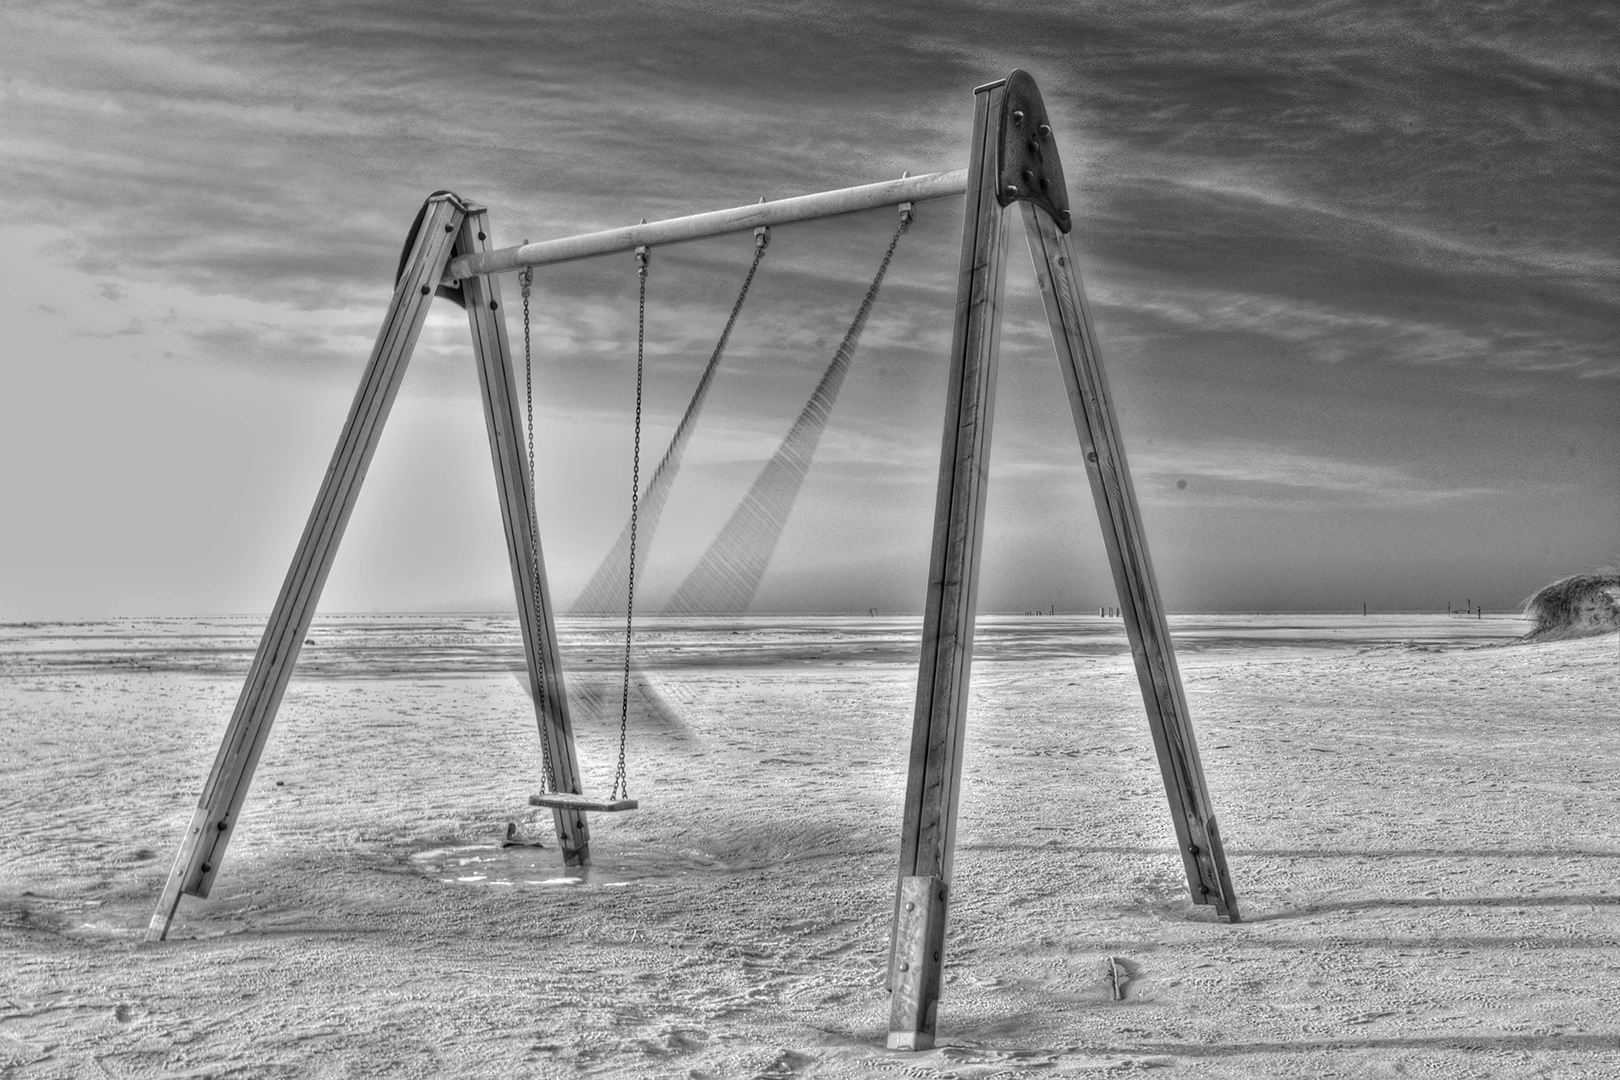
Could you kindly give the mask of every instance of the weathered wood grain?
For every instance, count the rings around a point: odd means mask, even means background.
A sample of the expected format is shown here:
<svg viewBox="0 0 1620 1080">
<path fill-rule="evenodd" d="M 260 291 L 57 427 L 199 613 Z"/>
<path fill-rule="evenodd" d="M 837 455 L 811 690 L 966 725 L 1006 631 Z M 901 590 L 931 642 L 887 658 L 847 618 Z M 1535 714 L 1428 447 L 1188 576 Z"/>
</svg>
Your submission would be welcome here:
<svg viewBox="0 0 1620 1080">
<path fill-rule="evenodd" d="M 916 876 L 900 878 L 894 935 L 891 1019 L 887 1047 L 892 1050 L 915 1050 L 931 1048 L 936 1031 L 948 893 L 946 883 L 938 876 Z"/>
<path fill-rule="evenodd" d="M 639 807 L 639 800 L 628 798 L 608 799 L 579 794 L 559 792 L 542 792 L 529 797 L 529 803 L 533 806 L 595 812 L 614 812 L 632 810 Z"/>
<path fill-rule="evenodd" d="M 928 1011 L 916 996 L 920 988 L 938 985 L 939 956 L 925 957 L 921 962 L 932 970 L 902 981 L 896 977 L 901 935 L 902 895 L 907 879 L 928 878 L 949 883 L 960 785 L 962 745 L 968 692 L 998 354 L 999 323 L 1004 277 L 1005 215 L 995 196 L 997 128 L 1003 84 L 997 83 L 977 90 L 941 461 L 902 832 L 893 943 L 890 960 L 890 1044 L 921 1048 L 932 1045 L 932 1028 L 921 1030 Z M 943 942 L 943 913 L 938 927 Z"/>
<path fill-rule="evenodd" d="M 469 321 L 528 670 L 539 733 L 552 766 L 554 786 L 561 792 L 579 792 L 580 776 L 563 674 L 557 651 L 554 614 L 538 530 L 538 520 L 523 439 L 524 423 L 515 380 L 497 276 L 476 275 L 463 279 Z M 589 827 L 581 806 L 554 805 L 554 823 L 566 866 L 585 866 L 590 864 Z M 490 248 L 487 209 L 470 207 L 457 252 L 479 253 Z"/>
<path fill-rule="evenodd" d="M 149 926 L 148 941 L 165 938 L 183 893 L 206 898 L 238 821 L 238 816 L 364 478 L 442 273 L 451 255 L 465 207 L 452 195 L 433 197 L 391 303 L 325 476 L 204 788 Z"/>
<path fill-rule="evenodd" d="M 1137 501 L 1069 234 L 1062 233 L 1045 210 L 1027 202 L 1020 204 L 1036 275 L 1066 387 L 1120 601 L 1120 605 L 1175 826 L 1178 843 L 1194 903 L 1215 905 L 1217 912 L 1236 923 L 1239 914 L 1224 851 L 1201 763 Z"/>
</svg>

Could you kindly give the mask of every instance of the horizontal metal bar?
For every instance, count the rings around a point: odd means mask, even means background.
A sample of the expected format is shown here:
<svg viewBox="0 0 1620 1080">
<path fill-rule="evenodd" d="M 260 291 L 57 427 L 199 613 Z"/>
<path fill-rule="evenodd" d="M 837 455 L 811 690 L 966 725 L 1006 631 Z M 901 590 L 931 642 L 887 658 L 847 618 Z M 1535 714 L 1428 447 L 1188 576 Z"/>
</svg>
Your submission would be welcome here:
<svg viewBox="0 0 1620 1080">
<path fill-rule="evenodd" d="M 751 229 L 854 213 L 897 204 L 961 196 L 966 190 L 966 169 L 952 172 L 928 174 L 743 206 L 461 256 L 450 262 L 445 275 L 447 283 L 472 274 L 489 274 L 633 250 L 639 246 L 659 246 L 702 239 Z"/>
</svg>

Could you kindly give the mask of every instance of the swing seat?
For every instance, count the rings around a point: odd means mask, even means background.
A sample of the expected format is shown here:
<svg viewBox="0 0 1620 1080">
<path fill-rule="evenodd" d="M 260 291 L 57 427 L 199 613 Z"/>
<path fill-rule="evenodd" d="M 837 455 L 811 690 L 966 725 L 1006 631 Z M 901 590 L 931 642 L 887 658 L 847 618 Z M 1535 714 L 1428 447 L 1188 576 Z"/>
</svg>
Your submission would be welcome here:
<svg viewBox="0 0 1620 1080">
<path fill-rule="evenodd" d="M 609 812 L 634 810 L 638 808 L 638 800 L 629 798 L 613 799 L 602 799 L 580 794 L 560 792 L 543 792 L 530 796 L 529 804 L 533 806 L 584 811 Z"/>
</svg>

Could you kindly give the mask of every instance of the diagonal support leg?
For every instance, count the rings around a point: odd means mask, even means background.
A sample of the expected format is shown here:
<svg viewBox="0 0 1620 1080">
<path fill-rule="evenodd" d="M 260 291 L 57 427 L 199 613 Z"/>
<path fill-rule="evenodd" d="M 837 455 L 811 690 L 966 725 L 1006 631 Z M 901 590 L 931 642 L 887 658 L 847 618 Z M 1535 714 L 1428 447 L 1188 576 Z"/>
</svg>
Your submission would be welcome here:
<svg viewBox="0 0 1620 1080">
<path fill-rule="evenodd" d="M 464 216 L 463 203 L 443 192 L 429 200 L 358 391 L 195 812 L 150 923 L 147 941 L 164 939 L 183 894 L 207 897 L 236 824 L 242 805 L 368 467 Z"/>
<path fill-rule="evenodd" d="M 498 280 L 494 275 L 475 275 L 462 280 L 493 461 L 538 727 L 557 791 L 579 793 L 580 785 L 575 744 L 556 644 L 554 616 L 538 532 L 531 480 L 521 437 L 523 431 Z M 555 828 L 567 867 L 590 865 L 588 822 L 580 809 L 556 807 L 553 811 Z M 457 255 L 490 250 L 487 209 L 471 206 L 462 225 Z"/>
<path fill-rule="evenodd" d="M 889 1049 L 924 1050 L 933 1045 L 959 791 L 998 354 L 998 332 L 1004 278 L 1005 216 L 996 198 L 996 144 L 1004 84 L 998 83 L 977 90 L 943 443 L 904 814 L 889 973 L 891 1001 L 888 1042 Z"/>
<path fill-rule="evenodd" d="M 1045 209 L 1025 201 L 1020 204 L 1037 277 L 1069 399 L 1109 557 L 1193 902 L 1214 905 L 1218 913 L 1237 923 L 1239 914 L 1223 846 L 1199 756 L 1165 615 L 1148 552 L 1145 533 L 1098 350 L 1072 244 Z"/>
</svg>

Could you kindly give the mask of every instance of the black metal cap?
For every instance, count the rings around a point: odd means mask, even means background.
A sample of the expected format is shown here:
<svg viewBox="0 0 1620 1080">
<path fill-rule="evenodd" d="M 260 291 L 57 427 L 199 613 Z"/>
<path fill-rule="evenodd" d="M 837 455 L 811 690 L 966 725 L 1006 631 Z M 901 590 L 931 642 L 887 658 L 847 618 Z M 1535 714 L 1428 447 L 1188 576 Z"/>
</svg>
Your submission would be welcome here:
<svg viewBox="0 0 1620 1080">
<path fill-rule="evenodd" d="M 1005 207 L 1016 201 L 1028 201 L 1045 208 L 1063 233 L 1068 233 L 1072 227 L 1066 186 L 1053 132 L 1039 91 L 1032 76 L 1017 68 L 1007 78 L 1003 97 L 998 162 L 998 202 Z"/>
</svg>

